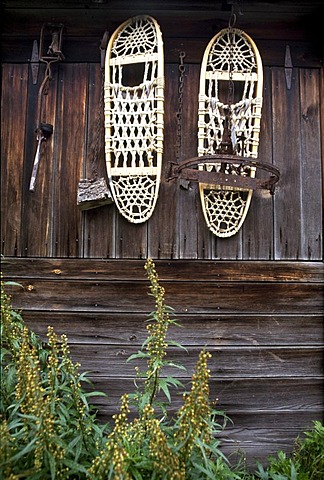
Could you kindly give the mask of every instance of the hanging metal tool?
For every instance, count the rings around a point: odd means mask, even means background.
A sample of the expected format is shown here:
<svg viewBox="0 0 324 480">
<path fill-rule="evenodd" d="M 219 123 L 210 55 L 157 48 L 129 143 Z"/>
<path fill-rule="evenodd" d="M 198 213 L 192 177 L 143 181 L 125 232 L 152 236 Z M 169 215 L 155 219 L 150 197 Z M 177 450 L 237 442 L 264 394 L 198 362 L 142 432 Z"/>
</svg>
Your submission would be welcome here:
<svg viewBox="0 0 324 480">
<path fill-rule="evenodd" d="M 37 173 L 41 155 L 42 143 L 47 141 L 53 132 L 53 125 L 46 123 L 42 121 L 42 109 L 44 96 L 48 94 L 50 81 L 52 78 L 51 65 L 64 59 L 64 56 L 62 52 L 62 42 L 63 24 L 44 24 L 41 30 L 39 56 L 39 61 L 46 63 L 44 78 L 38 92 L 37 115 L 37 125 L 35 130 L 36 134 L 37 146 L 30 183 L 29 190 L 34 192 Z"/>
<path fill-rule="evenodd" d="M 53 132 L 53 127 L 51 124 L 41 123 L 38 129 L 37 130 L 37 147 L 33 168 L 30 184 L 29 190 L 34 191 L 37 173 L 41 154 L 41 150 L 42 142 L 47 140 Z"/>
</svg>

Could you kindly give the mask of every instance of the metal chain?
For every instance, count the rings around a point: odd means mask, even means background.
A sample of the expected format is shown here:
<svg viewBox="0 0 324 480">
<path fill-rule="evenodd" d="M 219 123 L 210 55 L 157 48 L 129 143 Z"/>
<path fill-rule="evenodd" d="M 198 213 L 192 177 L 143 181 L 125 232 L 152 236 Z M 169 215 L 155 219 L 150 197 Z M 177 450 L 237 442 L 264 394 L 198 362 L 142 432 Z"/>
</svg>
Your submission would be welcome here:
<svg viewBox="0 0 324 480">
<path fill-rule="evenodd" d="M 230 37 L 229 61 L 229 77 L 228 98 L 228 105 L 230 105 L 234 103 L 234 92 L 233 71 L 233 53 L 234 33 L 234 29 L 233 31 L 236 21 L 236 15 L 234 12 L 234 5 L 232 5 L 232 10 L 228 26 Z"/>
<path fill-rule="evenodd" d="M 233 55 L 234 39 L 235 35 L 234 31 L 234 27 L 236 20 L 236 16 L 234 12 L 234 5 L 232 5 L 232 9 L 231 14 L 228 25 L 229 39 L 230 42 L 229 47 L 229 55 L 228 62 L 229 76 L 227 96 L 227 107 L 225 117 L 225 121 L 223 137 L 221 144 L 221 153 L 234 154 L 233 145 L 231 136 L 232 120 L 231 106 L 234 102 L 234 92 L 233 69 Z M 221 165 L 221 171 L 225 173 L 227 166 L 225 163 Z"/>
<path fill-rule="evenodd" d="M 100 89 L 99 108 L 97 114 L 97 121 L 96 130 L 95 134 L 96 134 L 94 149 L 94 153 L 92 163 L 92 174 L 93 178 L 98 178 L 97 164 L 99 149 L 99 145 L 102 123 L 103 108 L 104 86 L 104 71 L 101 67 L 101 84 Z"/>
<path fill-rule="evenodd" d="M 184 76 L 185 70 L 184 59 L 186 55 L 185 51 L 179 51 L 179 75 L 178 98 L 178 109 L 176 114 L 177 122 L 177 130 L 176 153 L 176 157 L 177 163 L 179 163 L 180 157 L 181 148 L 182 130 L 182 123 L 183 101 L 183 94 Z"/>
</svg>

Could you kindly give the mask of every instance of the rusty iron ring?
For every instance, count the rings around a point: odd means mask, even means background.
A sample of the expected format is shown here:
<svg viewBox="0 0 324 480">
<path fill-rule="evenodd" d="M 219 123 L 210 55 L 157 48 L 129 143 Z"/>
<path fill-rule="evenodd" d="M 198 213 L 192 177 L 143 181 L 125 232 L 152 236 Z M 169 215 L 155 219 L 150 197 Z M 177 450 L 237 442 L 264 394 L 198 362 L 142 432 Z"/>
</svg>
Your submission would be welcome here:
<svg viewBox="0 0 324 480">
<path fill-rule="evenodd" d="M 234 187 L 240 189 L 267 189 L 273 194 L 275 189 L 275 185 L 279 181 L 280 175 L 280 171 L 272 165 L 260 162 L 253 159 L 234 155 L 215 154 L 205 156 L 195 157 L 185 160 L 179 164 L 171 164 L 171 170 L 169 180 L 177 178 L 207 184 L 220 186 L 217 188 L 226 187 Z M 266 179 L 260 179 L 247 176 L 245 177 L 239 174 L 235 175 L 222 172 L 209 172 L 205 170 L 200 170 L 192 168 L 201 164 L 207 164 L 209 163 L 216 163 L 238 165 L 241 167 L 249 167 L 266 171 L 271 175 Z"/>
</svg>

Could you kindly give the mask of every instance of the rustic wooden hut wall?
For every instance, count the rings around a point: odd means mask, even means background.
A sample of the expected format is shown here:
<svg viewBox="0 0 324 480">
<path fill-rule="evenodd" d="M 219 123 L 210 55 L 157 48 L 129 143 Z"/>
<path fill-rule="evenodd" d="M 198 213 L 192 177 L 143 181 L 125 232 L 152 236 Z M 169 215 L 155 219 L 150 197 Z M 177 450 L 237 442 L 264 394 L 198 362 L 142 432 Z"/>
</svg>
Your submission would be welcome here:
<svg viewBox="0 0 324 480">
<path fill-rule="evenodd" d="M 6 21 L 2 39 L 2 237 L 2 252 L 9 262 L 2 265 L 6 276 L 21 282 L 27 288 L 13 297 L 15 306 L 23 308 L 27 323 L 44 337 L 49 324 L 69 336 L 73 356 L 91 375 L 97 387 L 110 394 L 100 411 L 107 416 L 115 410 L 120 392 L 131 387 L 132 367 L 126 366 L 125 359 L 138 348 L 144 338 L 146 314 L 152 309 L 143 268 L 145 258 L 151 255 L 156 261 L 162 284 L 166 287 L 168 303 L 173 306 L 182 325 L 180 340 L 188 347 L 189 355 L 181 354 L 181 360 L 188 368 L 188 376 L 200 349 L 205 346 L 213 352 L 211 392 L 234 421 L 234 426 L 228 429 L 227 451 L 238 447 L 246 449 L 250 461 L 256 456 L 263 457 L 279 448 L 289 450 L 295 436 L 315 419 L 323 419 L 324 391 L 323 351 L 324 345 L 323 316 L 322 171 L 321 157 L 324 119 L 323 94 L 322 41 L 316 35 L 319 2 L 279 2 L 275 4 L 246 2 L 236 25 L 254 37 L 264 62 L 265 84 L 259 156 L 261 161 L 272 163 L 281 170 L 280 183 L 274 196 L 262 191 L 254 195 L 248 216 L 240 233 L 229 239 L 216 238 L 205 226 L 196 184 L 182 185 L 168 179 L 170 162 L 176 162 L 179 86 L 179 51 L 186 52 L 183 92 L 182 134 L 179 160 L 195 156 L 197 148 L 197 109 L 199 72 L 203 51 L 210 38 L 228 23 L 229 13 L 213 2 L 141 2 L 131 10 L 128 2 L 55 2 L 45 7 L 36 0 L 32 2 L 13 0 L 5 4 Z M 143 225 L 130 224 L 119 215 L 113 204 L 82 213 L 76 205 L 78 179 L 91 173 L 101 81 L 99 44 L 105 29 L 112 31 L 129 16 L 144 12 L 155 17 L 162 28 L 165 47 L 165 147 L 161 188 L 158 202 L 152 218 Z M 65 26 L 63 49 L 65 60 L 54 67 L 45 109 L 47 122 L 54 125 L 54 132 L 42 154 L 35 192 L 28 190 L 34 156 L 37 96 L 44 69 L 40 64 L 38 83 L 33 85 L 30 61 L 33 41 L 38 39 L 42 24 L 49 21 L 62 22 Z M 292 51 L 292 88 L 287 87 L 284 63 L 287 43 Z M 105 174 L 102 144 L 98 173 Z"/>
</svg>

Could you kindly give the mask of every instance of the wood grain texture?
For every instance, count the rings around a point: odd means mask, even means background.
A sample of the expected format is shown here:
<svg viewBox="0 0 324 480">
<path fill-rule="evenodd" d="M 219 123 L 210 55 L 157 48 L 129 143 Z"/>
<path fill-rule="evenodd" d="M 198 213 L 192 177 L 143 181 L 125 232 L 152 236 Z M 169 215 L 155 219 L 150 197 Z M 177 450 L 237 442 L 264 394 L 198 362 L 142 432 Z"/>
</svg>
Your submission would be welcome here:
<svg viewBox="0 0 324 480">
<path fill-rule="evenodd" d="M 169 330 L 169 339 L 176 340 L 181 336 L 181 343 L 187 347 L 197 345 L 197 332 L 199 332 L 199 344 L 204 345 L 223 346 L 227 345 L 238 346 L 304 346 L 308 345 L 315 346 L 323 345 L 324 341 L 323 319 L 321 315 L 310 314 L 298 315 L 244 315 L 210 314 L 202 316 L 183 313 L 175 317 L 181 328 L 174 327 Z M 135 345 L 138 349 L 145 339 L 147 334 L 146 326 L 148 317 L 146 313 L 83 313 L 43 311 L 29 311 L 25 310 L 24 317 L 32 329 L 33 329 L 46 341 L 47 326 L 52 325 L 58 333 L 65 333 L 68 337 L 70 343 L 92 343 L 110 345 Z"/>
<path fill-rule="evenodd" d="M 30 45 L 25 41 L 26 37 L 37 38 L 39 34 L 39 23 L 50 22 L 57 17 L 66 26 L 65 33 L 64 52 L 69 61 L 75 62 L 86 61 L 94 62 L 98 54 L 98 43 L 106 29 L 111 32 L 124 20 L 143 11 L 157 19 L 166 38 L 166 62 L 176 62 L 178 48 L 190 50 L 192 60 L 198 63 L 201 61 L 201 55 L 210 38 L 221 29 L 228 26 L 229 12 L 223 9 L 221 4 L 213 1 L 182 2 L 137 2 L 130 6 L 129 2 L 119 1 L 104 3 L 88 3 L 85 9 L 83 4 L 75 2 L 56 2 L 49 4 L 22 1 L 6 4 L 3 12 L 5 16 L 4 29 L 6 43 L 5 54 L 12 61 L 19 56 L 19 61 L 24 61 L 30 54 Z M 321 57 L 320 48 L 314 49 L 314 44 L 320 45 L 318 36 L 321 29 L 318 0 L 309 2 L 254 2 L 244 5 L 243 14 L 238 17 L 239 27 L 255 37 L 262 54 L 267 64 L 283 65 L 285 47 L 288 42 L 293 49 L 293 62 L 295 66 L 321 65 Z"/>
<path fill-rule="evenodd" d="M 161 284 L 166 288 L 166 302 L 175 309 L 175 316 L 181 327 L 170 327 L 169 339 L 179 341 L 187 348 L 185 352 L 170 345 L 168 357 L 186 366 L 186 372 L 169 368 L 162 375 L 173 374 L 180 378 L 187 389 L 200 351 L 204 347 L 213 354 L 210 363 L 210 399 L 233 420 L 220 435 L 224 453 L 238 456 L 238 449 L 251 467 L 255 458 L 261 460 L 281 448 L 287 453 L 292 450 L 294 439 L 317 419 L 323 420 L 324 402 L 324 385 L 323 264 L 319 262 L 265 262 L 239 261 L 157 260 L 156 265 Z M 147 335 L 146 327 L 149 312 L 154 309 L 154 301 L 148 294 L 148 282 L 143 268 L 144 260 L 126 260 L 11 258 L 4 264 L 5 278 L 19 281 L 26 289 L 13 289 L 14 307 L 22 308 L 26 323 L 46 342 L 48 325 L 53 326 L 56 334 L 67 334 L 73 361 L 81 362 L 81 371 L 87 371 L 95 389 L 106 393 L 107 397 L 96 397 L 92 401 L 101 421 L 109 421 L 118 408 L 121 394 L 134 391 L 135 365 L 145 369 L 145 363 L 137 361 L 127 362 L 128 357 L 139 350 Z M 173 390 L 171 414 L 182 404 L 180 392 Z"/>
<path fill-rule="evenodd" d="M 266 314 L 274 314 L 278 313 L 293 314 L 309 313 L 320 314 L 323 310 L 323 286 L 319 284 L 300 285 L 296 284 L 253 284 L 248 286 L 229 283 L 205 285 L 199 290 L 197 284 L 194 290 L 191 283 L 177 283 L 176 286 L 164 280 L 163 284 L 167 291 L 166 300 L 174 308 L 176 313 L 188 312 L 203 315 L 211 313 L 222 313 L 253 314 L 261 311 Z M 22 281 L 23 287 L 31 289 L 17 295 L 21 303 L 20 308 L 38 310 L 46 306 L 52 310 L 68 310 L 76 312 L 92 311 L 103 312 L 107 310 L 129 312 L 150 311 L 152 304 L 146 297 L 147 290 L 145 285 L 129 282 L 107 283 L 103 282 L 71 281 L 63 282 L 44 280 L 35 280 L 30 284 Z"/>
<path fill-rule="evenodd" d="M 49 93 L 46 99 L 46 120 L 54 125 L 54 133 L 43 149 L 36 190 L 31 195 L 28 186 L 35 150 L 34 136 L 36 87 L 32 85 L 25 65 L 26 79 L 29 83 L 29 90 L 23 92 L 13 109 L 3 108 L 3 123 L 12 122 L 11 111 L 16 111 L 26 124 L 26 139 L 19 138 L 11 148 L 10 130 L 3 129 L 3 169 L 7 171 L 20 158 L 23 163 L 13 169 L 21 172 L 5 192 L 10 204 L 8 208 L 3 207 L 2 224 L 2 250 L 6 255 L 91 258 L 141 259 L 148 257 L 168 259 L 275 260 L 322 260 L 322 231 L 321 163 L 320 152 L 321 140 L 319 106 L 320 88 L 318 71 L 313 69 L 295 70 L 291 91 L 287 89 L 283 68 L 266 69 L 265 89 L 259 160 L 274 164 L 282 174 L 273 198 L 267 191 L 254 192 L 251 207 L 243 227 L 238 234 L 227 239 L 219 239 L 210 233 L 204 221 L 198 194 L 198 186 L 193 182 L 186 186 L 176 180 L 168 181 L 170 162 L 176 161 L 178 90 L 178 67 L 170 64 L 166 66 L 165 144 L 159 200 L 151 218 L 145 225 L 133 225 L 121 217 L 113 204 L 88 212 L 81 212 L 76 204 L 76 193 L 79 180 L 84 175 L 90 175 L 96 138 L 96 119 L 100 89 L 100 69 L 98 64 L 61 64 L 54 74 Z M 191 52 L 186 52 L 182 128 L 181 160 L 195 155 L 197 127 L 197 85 L 200 66 L 188 62 Z M 100 173 L 105 169 L 102 145 L 96 167 Z M 18 221 L 20 226 L 14 235 L 9 225 Z M 14 203 L 17 208 L 10 219 Z M 25 102 L 24 110 L 19 104 Z M 10 92 L 10 83 L 5 88 Z"/>
<path fill-rule="evenodd" d="M 57 140 L 55 155 L 55 175 L 53 179 L 54 198 L 53 213 L 53 255 L 61 257 L 81 257 L 81 213 L 77 206 L 76 200 L 77 196 L 77 184 L 80 177 L 85 153 L 84 140 L 84 134 L 86 122 L 86 78 L 87 68 L 86 64 L 68 64 L 61 71 L 58 96 L 58 103 L 55 122 L 56 122 Z"/>
<path fill-rule="evenodd" d="M 268 260 L 273 258 L 274 246 L 273 218 L 274 214 L 274 195 L 271 195 L 269 191 L 263 190 L 255 190 L 253 194 L 249 211 L 243 225 L 243 248 L 242 257 L 244 260 L 256 258 L 263 260 Z M 267 67 L 264 70 L 264 80 L 263 99 L 260 142 L 258 153 L 258 161 L 269 164 L 273 164 L 273 155 L 271 137 L 272 139 L 272 93 L 271 89 L 272 81 L 271 69 Z M 256 174 L 258 179 L 261 173 L 259 169 Z"/>
<path fill-rule="evenodd" d="M 23 221 L 21 216 L 22 200 L 23 172 L 24 150 L 24 137 L 23 133 L 26 128 L 26 122 L 28 73 L 28 69 L 27 65 L 3 65 L 2 69 L 1 136 L 1 223 L 2 227 L 1 231 L 2 253 L 11 256 L 23 256 L 21 234 L 23 226 Z"/>
<path fill-rule="evenodd" d="M 88 65 L 87 111 L 87 128 L 85 140 L 85 146 L 86 150 L 82 172 L 82 177 L 89 178 L 93 178 L 97 175 L 106 179 L 108 186 L 108 181 L 105 162 L 104 139 L 103 110 L 103 105 L 100 104 L 100 95 L 103 94 L 102 89 L 102 75 L 99 64 Z M 93 258 L 113 258 L 116 256 L 115 245 L 115 220 L 116 210 L 113 205 L 108 205 L 98 208 L 92 209 L 82 213 L 82 223 L 83 227 L 82 238 L 82 256 Z"/>
<path fill-rule="evenodd" d="M 202 215 L 197 186 L 193 182 L 185 188 L 176 181 L 168 181 L 170 162 L 176 161 L 176 147 L 179 74 L 179 51 L 185 51 L 181 160 L 196 155 L 198 82 L 202 55 L 209 40 L 223 25 L 202 8 L 191 10 L 179 21 L 179 12 L 171 15 L 172 7 L 160 9 L 158 15 L 165 45 L 165 115 L 163 171 L 158 202 L 152 217 L 145 225 L 135 226 L 121 218 L 113 204 L 88 212 L 81 212 L 76 206 L 76 190 L 80 178 L 91 173 L 91 165 L 96 138 L 96 115 L 98 111 L 100 87 L 99 42 L 102 36 L 86 29 L 90 16 L 74 5 L 75 20 L 68 18 L 64 38 L 66 60 L 53 68 L 53 79 L 46 100 L 46 120 L 54 125 L 54 133 L 44 149 L 38 177 L 38 187 L 32 196 L 27 190 L 35 149 L 35 105 L 38 86 L 31 83 L 30 66 L 25 59 L 30 57 L 30 46 L 39 28 L 38 15 L 61 11 L 44 6 L 39 10 L 24 8 L 7 8 L 8 22 L 5 26 L 3 54 L 6 62 L 23 62 L 26 83 L 23 89 L 4 74 L 3 100 L 12 87 L 17 91 L 10 110 L 4 102 L 2 123 L 11 127 L 2 129 L 3 170 L 8 172 L 14 163 L 18 175 L 9 187 L 3 183 L 9 204 L 3 207 L 2 224 L 2 251 L 5 255 L 92 258 L 141 259 L 151 256 L 158 259 L 284 260 L 322 261 L 322 206 L 321 127 L 323 112 L 320 102 L 323 87 L 319 81 L 321 64 L 317 43 L 309 41 L 310 24 L 305 22 L 300 32 L 295 25 L 294 36 L 289 42 L 294 67 L 292 89 L 287 88 L 284 69 L 284 55 L 288 38 L 284 23 L 276 24 L 278 12 L 272 12 L 267 24 L 269 31 L 258 29 L 259 22 L 241 19 L 259 48 L 265 68 L 264 101 L 260 137 L 259 160 L 272 164 L 280 169 L 281 177 L 273 197 L 266 191 L 255 191 L 247 218 L 240 232 L 229 239 L 219 239 L 209 232 Z M 113 11 L 110 5 L 108 17 L 99 19 L 112 32 L 119 20 L 125 20 L 126 11 L 118 7 Z M 15 121 L 10 116 L 15 111 L 26 135 L 15 136 Z M 105 173 L 102 144 L 97 165 L 98 171 Z M 97 5 L 92 11 L 94 18 L 109 7 Z M 306 37 L 300 40 L 295 37 L 303 33 Z M 27 24 L 25 20 L 30 14 L 32 22 Z M 18 68 L 18 64 L 12 63 L 9 68 Z M 45 71 L 40 67 L 39 80 Z M 15 234 L 10 226 L 16 223 Z M 312 55 L 319 58 L 315 63 Z"/>
<path fill-rule="evenodd" d="M 317 99 L 322 97 L 320 91 L 319 76 L 319 72 L 308 69 L 301 69 L 299 73 L 301 116 L 300 120 L 301 144 L 301 154 L 302 158 L 301 167 L 301 220 L 302 224 L 301 229 L 302 234 L 301 243 L 301 251 L 299 257 L 305 260 L 309 260 L 322 257 L 322 248 L 323 228 L 321 210 L 319 207 L 321 203 L 321 188 L 322 184 L 320 175 L 313 174 L 321 171 L 321 152 L 320 145 L 317 140 L 320 136 L 320 104 Z"/>
<path fill-rule="evenodd" d="M 53 251 L 53 202 L 55 201 L 53 189 L 53 182 L 57 168 L 54 156 L 56 142 L 60 136 L 60 132 L 56 130 L 56 121 L 57 95 L 59 80 L 59 69 L 58 65 L 53 66 L 51 72 L 52 77 L 48 85 L 48 93 L 43 95 L 40 118 L 37 118 L 38 91 L 45 75 L 45 65 L 40 67 L 37 85 L 32 84 L 31 68 L 28 69 L 29 76 L 28 89 L 28 105 L 26 122 L 27 126 L 25 138 L 24 179 L 23 193 L 22 216 L 24 220 L 22 231 L 24 256 L 50 256 Z M 42 146 L 41 155 L 34 191 L 29 192 L 29 186 L 36 148 L 36 138 L 35 129 L 40 121 L 53 125 L 53 133 Z"/>
<path fill-rule="evenodd" d="M 320 0 L 297 2 L 245 2 L 238 26 L 251 36 L 259 48 L 264 67 L 264 99 L 260 138 L 259 160 L 280 168 L 280 181 L 273 197 L 264 191 L 255 191 L 247 218 L 239 234 L 229 239 L 218 239 L 210 233 L 203 219 L 196 185 L 182 186 L 176 181 L 168 181 L 170 162 L 177 161 L 176 155 L 179 66 L 179 51 L 185 51 L 181 160 L 196 155 L 198 81 L 202 55 L 210 39 L 228 24 L 228 13 L 210 0 L 188 2 L 143 0 L 131 6 L 126 1 L 90 2 L 85 6 L 74 0 L 61 0 L 46 4 L 38 0 L 14 0 L 5 4 L 2 34 L 1 201 L 1 251 L 5 256 L 2 268 L 6 279 L 20 282 L 25 289 L 12 289 L 14 307 L 22 308 L 26 323 L 46 341 L 47 326 L 52 325 L 58 334 L 67 333 L 74 361 L 80 360 L 83 370 L 89 370 L 95 388 L 107 392 L 107 398 L 94 398 L 101 420 L 108 420 L 117 410 L 121 394 L 133 391 L 134 363 L 126 363 L 127 356 L 137 351 L 146 337 L 146 316 L 154 308 L 143 266 L 147 256 L 154 257 L 161 284 L 166 288 L 166 300 L 174 309 L 182 328 L 171 329 L 170 338 L 184 344 L 189 352 L 171 350 L 172 355 L 188 368 L 181 378 L 187 386 L 200 348 L 212 350 L 210 393 L 220 409 L 224 409 L 233 421 L 221 435 L 223 452 L 233 455 L 239 448 L 249 465 L 280 449 L 290 453 L 295 438 L 317 419 L 324 421 L 324 323 L 324 279 L 322 238 L 324 105 L 323 100 L 323 50 Z M 143 11 L 155 17 L 162 30 L 165 55 L 165 111 L 164 150 L 160 191 L 155 211 L 146 225 L 130 225 L 117 212 L 114 204 L 81 213 L 76 204 L 77 185 L 82 175 L 91 175 L 100 89 L 100 41 L 105 30 L 112 32 L 126 19 Z M 31 81 L 30 59 L 33 41 L 39 38 L 40 25 L 54 19 L 64 23 L 63 52 L 66 59 L 53 69 L 53 79 L 45 101 L 44 120 L 54 125 L 54 133 L 43 152 L 34 195 L 29 193 L 28 188 L 35 148 L 35 121 L 37 94 L 44 67 L 40 66 L 38 85 Z M 290 45 L 293 67 L 292 88 L 287 88 L 284 67 L 286 44 Z M 105 175 L 103 144 L 99 144 L 97 170 Z M 181 404 L 181 395 L 173 391 L 174 409 Z"/>
<path fill-rule="evenodd" d="M 277 418 L 283 423 L 287 417 L 287 426 L 292 426 L 292 418 L 303 412 L 317 415 L 321 413 L 323 402 L 323 381 L 319 378 L 300 378 L 296 377 L 284 378 L 258 378 L 256 389 L 256 379 L 252 378 L 222 379 L 217 377 L 210 380 L 210 397 L 218 408 L 226 411 L 240 419 L 240 424 L 246 426 L 249 419 L 248 414 L 256 414 L 260 417 Z M 93 381 L 95 389 L 105 393 L 108 397 L 96 397 L 94 404 L 102 406 L 106 415 L 113 414 L 123 393 L 134 391 L 134 384 L 132 379 L 124 377 L 117 379 L 96 376 L 90 373 L 89 377 Z M 171 393 L 176 409 L 182 402 L 182 396 L 174 389 Z M 189 383 L 185 387 L 191 387 Z M 268 423 L 266 427 L 272 427 Z"/>
<path fill-rule="evenodd" d="M 301 212 L 300 195 L 301 173 L 301 136 L 295 134 L 299 131 L 300 121 L 299 86 L 299 77 L 294 71 L 291 89 L 287 89 L 284 73 L 282 69 L 273 69 L 273 82 L 272 86 L 273 110 L 273 149 L 276 167 L 281 170 L 280 183 L 277 189 L 274 200 L 275 206 L 274 228 L 275 240 L 275 259 L 295 259 L 299 258 L 301 238 Z"/>
<path fill-rule="evenodd" d="M 193 282 L 197 281 L 202 282 L 245 282 L 306 283 L 323 283 L 324 273 L 324 266 L 322 262 L 316 262 L 278 261 L 274 262 L 250 261 L 226 261 L 154 260 L 160 281 L 168 280 L 174 282 L 182 281 Z M 147 281 L 144 268 L 145 260 L 116 260 L 49 258 L 15 258 L 9 257 L 3 263 L 4 273 L 11 278 L 28 279 L 94 280 L 92 281 L 103 280 L 112 282 L 130 280 L 134 282 L 144 282 L 147 286 Z"/>
<path fill-rule="evenodd" d="M 212 377 L 223 378 L 249 378 L 282 377 L 297 376 L 301 378 L 306 377 L 321 377 L 323 371 L 324 347 L 244 347 L 214 347 L 208 344 L 206 347 L 214 357 L 209 364 Z M 100 346 L 96 345 L 74 345 L 70 346 L 73 359 L 83 365 L 83 369 L 92 371 L 96 375 L 107 377 L 120 377 L 122 372 L 124 377 L 134 378 L 134 363 L 125 362 L 129 356 L 137 352 L 136 348 L 125 345 Z M 189 372 L 192 372 L 197 361 L 199 352 L 205 345 L 191 347 L 187 354 L 180 351 L 175 351 L 171 346 L 168 358 L 184 364 Z M 183 379 L 188 378 L 188 373 L 169 368 L 165 370 L 165 374 L 171 374 Z M 144 362 L 137 362 L 141 369 L 145 368 Z"/>
<path fill-rule="evenodd" d="M 64 53 L 70 62 L 81 62 L 98 63 L 98 46 L 105 30 L 113 31 L 119 25 L 117 20 L 113 22 L 105 20 L 97 34 L 93 33 L 93 24 L 91 24 L 91 35 L 89 36 L 90 27 L 86 26 L 87 30 L 80 34 L 65 36 Z M 192 31 L 185 37 L 172 37 L 166 36 L 165 24 L 163 31 L 165 47 L 165 59 L 168 64 L 178 64 L 178 52 L 184 49 L 188 52 L 188 61 L 199 65 L 204 51 L 211 37 L 215 35 L 221 28 L 227 28 L 228 20 L 218 25 L 209 25 L 208 31 L 210 36 L 202 37 L 200 33 L 195 39 Z M 24 25 L 24 30 L 17 30 L 17 17 L 14 12 L 10 21 L 15 35 L 3 34 L 2 45 L 2 60 L 7 63 L 20 62 L 25 62 L 31 53 L 32 44 L 29 38 L 39 38 L 39 23 L 33 25 L 32 31 L 28 34 L 27 24 Z M 284 57 L 287 40 L 280 38 L 277 30 L 275 39 L 264 40 L 264 32 L 258 32 L 259 38 L 255 36 L 255 24 L 249 26 L 248 33 L 255 39 L 265 66 L 275 66 L 282 67 L 284 63 Z M 314 43 L 308 39 L 301 41 L 290 39 L 289 44 L 291 49 L 294 67 L 307 68 L 322 68 L 320 48 L 314 49 Z M 71 33 L 77 21 L 76 19 L 69 29 Z M 119 15 L 120 24 L 127 17 Z M 159 14 L 157 20 L 162 19 Z"/>
<path fill-rule="evenodd" d="M 153 214 L 148 223 L 148 256 L 160 259 L 172 259 L 179 257 L 178 248 L 178 228 L 177 221 L 179 213 L 178 208 L 178 186 L 176 181 L 169 181 L 171 163 L 176 162 L 177 126 L 176 114 L 178 106 L 178 71 L 177 66 L 171 65 L 165 65 L 165 103 L 164 108 L 165 112 L 164 123 L 164 149 L 162 161 L 162 174 L 158 200 Z"/>
</svg>

